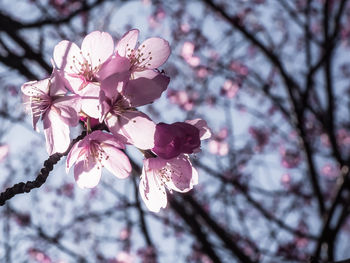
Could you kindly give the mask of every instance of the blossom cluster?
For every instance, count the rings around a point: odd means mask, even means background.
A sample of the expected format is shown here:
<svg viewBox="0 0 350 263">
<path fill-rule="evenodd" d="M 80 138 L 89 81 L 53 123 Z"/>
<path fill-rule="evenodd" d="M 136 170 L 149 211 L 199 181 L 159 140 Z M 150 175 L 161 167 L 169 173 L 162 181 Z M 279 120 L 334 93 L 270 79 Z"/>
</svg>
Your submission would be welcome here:
<svg viewBox="0 0 350 263">
<path fill-rule="evenodd" d="M 105 32 L 94 31 L 84 38 L 80 49 L 76 44 L 66 40 L 62 41 L 55 46 L 52 59 L 53 71 L 51 76 L 43 80 L 26 82 L 21 88 L 26 105 L 31 114 L 34 129 L 38 131 L 37 124 L 41 118 L 46 140 L 46 147 L 49 154 L 66 152 L 70 144 L 70 128 L 83 122 L 87 132 L 87 136 L 75 143 L 68 154 L 66 164 L 67 172 L 74 166 L 74 176 L 79 188 L 93 188 L 100 182 L 102 166 L 119 178 L 127 178 L 132 170 L 128 156 L 124 153 L 125 145 L 134 145 L 145 155 L 139 189 L 146 206 L 152 211 L 157 212 L 167 204 L 166 188 L 180 192 L 188 192 L 198 181 L 198 174 L 189 159 L 189 154 L 199 151 L 201 140 L 209 138 L 211 134 L 204 120 L 198 119 L 170 124 L 162 123 L 155 124 L 150 117 L 141 111 L 137 107 L 153 103 L 167 89 L 170 78 L 157 68 L 164 64 L 170 55 L 170 47 L 168 42 L 161 38 L 150 38 L 138 45 L 139 30 L 133 29 L 126 33 L 115 45 L 112 36 Z"/>
</svg>

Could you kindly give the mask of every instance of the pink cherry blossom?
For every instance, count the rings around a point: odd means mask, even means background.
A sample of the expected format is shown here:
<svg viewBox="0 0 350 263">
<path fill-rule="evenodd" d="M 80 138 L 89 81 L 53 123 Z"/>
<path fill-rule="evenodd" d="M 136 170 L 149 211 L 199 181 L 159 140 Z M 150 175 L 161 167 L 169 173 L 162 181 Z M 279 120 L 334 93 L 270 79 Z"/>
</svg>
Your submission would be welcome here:
<svg viewBox="0 0 350 263">
<path fill-rule="evenodd" d="M 144 88 L 140 89 L 143 85 L 134 85 L 136 81 L 140 81 L 147 85 L 147 81 L 142 78 L 137 79 L 132 83 L 127 80 L 128 76 L 127 74 L 116 74 L 104 80 L 101 84 L 101 92 L 100 96 L 101 108 L 101 116 L 103 116 L 105 122 L 111 132 L 116 135 L 120 135 L 125 139 L 124 143 L 132 144 L 141 149 L 151 149 L 154 145 L 154 141 L 155 123 L 145 114 L 135 108 L 150 103 L 159 97 L 163 90 L 151 85 L 148 86 L 148 91 Z M 129 85 L 123 86 L 127 81 Z"/>
<path fill-rule="evenodd" d="M 110 134 L 100 131 L 94 131 L 79 142 L 75 144 L 69 153 L 67 159 L 67 174 L 70 168 L 75 164 L 74 171 L 74 177 L 79 187 L 84 188 L 93 188 L 100 182 L 102 167 L 106 167 L 112 174 L 119 178 L 124 178 L 128 177 L 131 171 L 131 166 L 128 157 L 120 150 L 125 148 L 124 144 L 116 137 Z"/>
<path fill-rule="evenodd" d="M 177 156 L 182 153 L 186 153 L 189 154 L 194 152 L 194 150 L 200 147 L 200 143 L 199 130 L 194 126 L 185 122 L 177 122 L 172 124 L 161 123 L 157 124 L 154 136 L 155 141 L 155 145 L 152 151 L 160 157 L 164 159 L 171 159 Z"/>
<path fill-rule="evenodd" d="M 184 43 L 181 51 L 181 55 L 190 66 L 195 67 L 199 65 L 200 63 L 200 58 L 196 56 L 193 56 L 194 52 L 195 46 L 192 42 L 187 41 L 185 42 Z"/>
<path fill-rule="evenodd" d="M 285 168 L 290 169 L 296 168 L 300 163 L 301 159 L 300 154 L 298 151 L 290 149 L 285 149 L 284 147 L 280 147 L 280 152 L 282 159 L 281 163 Z"/>
<path fill-rule="evenodd" d="M 135 262 L 135 256 L 125 251 L 122 251 L 118 253 L 116 257 L 116 262 L 114 263 L 131 263 Z"/>
<path fill-rule="evenodd" d="M 138 39 L 139 31 L 140 30 L 134 29 L 126 33 L 118 43 L 116 46 L 116 52 L 119 56 L 128 58 L 130 62 L 131 68 L 130 67 L 131 73 L 137 75 L 138 72 L 146 71 L 155 69 L 164 64 L 168 58 L 170 54 L 170 48 L 169 43 L 165 40 L 161 38 L 150 38 L 141 43 L 137 49 L 136 44 Z"/>
<path fill-rule="evenodd" d="M 230 80 L 226 80 L 221 90 L 221 94 L 225 95 L 226 97 L 231 99 L 231 98 L 235 97 L 239 89 L 239 88 L 238 84 Z"/>
<path fill-rule="evenodd" d="M 46 141 L 46 146 L 47 150 L 50 155 L 56 152 L 64 152 L 68 147 L 70 142 L 69 133 L 69 126 L 73 126 L 77 125 L 79 119 L 78 118 L 77 112 L 80 108 L 79 100 L 77 96 L 66 96 L 66 91 L 60 76 L 55 69 L 50 78 L 39 81 L 31 81 L 22 85 L 21 89 L 24 95 L 24 99 L 32 116 L 32 121 L 34 129 L 38 131 L 37 127 L 37 123 L 41 117 L 43 124 Z"/>
<path fill-rule="evenodd" d="M 224 156 L 228 154 L 229 150 L 229 146 L 227 142 L 225 141 L 228 135 L 228 129 L 225 127 L 218 132 L 218 133 L 213 136 L 209 142 L 209 151 L 213 154 L 221 156 Z"/>
<path fill-rule="evenodd" d="M 163 159 L 159 157 L 155 158 L 145 159 L 139 187 L 141 196 L 148 209 L 153 212 L 159 212 L 161 208 L 165 208 L 167 204 L 167 197 L 165 189 L 173 190 L 182 193 L 190 191 L 194 185 L 198 184 L 198 173 L 186 155 L 182 154 L 175 158 L 168 160 Z"/>
<path fill-rule="evenodd" d="M 115 65 L 105 63 L 110 59 L 113 54 L 114 48 L 114 43 L 112 38 L 108 33 L 104 32 L 94 31 L 86 36 L 83 41 L 80 49 L 76 44 L 66 40 L 64 40 L 55 46 L 53 55 L 56 65 L 62 72 L 66 80 L 66 83 L 74 93 L 79 94 L 82 98 L 82 110 L 91 117 L 98 118 L 100 117 L 98 108 L 99 102 L 98 98 L 100 89 L 100 85 L 99 83 L 102 79 L 107 77 L 106 72 L 110 74 L 115 73 L 109 68 L 111 67 L 118 72 L 118 68 L 113 67 Z"/>
<path fill-rule="evenodd" d="M 2 162 L 7 156 L 9 151 L 9 147 L 6 143 L 5 145 L 0 145 L 0 162 Z"/>
<path fill-rule="evenodd" d="M 196 92 L 191 92 L 184 90 L 178 90 L 180 91 L 173 90 L 169 90 L 167 96 L 169 98 L 170 102 L 178 105 L 183 109 L 187 111 L 189 111 L 193 109 L 195 103 L 199 96 L 200 95 Z"/>
<path fill-rule="evenodd" d="M 137 99 L 142 100 L 144 96 L 148 102 L 143 101 L 138 103 L 137 104 L 135 98 L 133 98 L 134 104 L 136 103 L 135 107 L 147 104 L 160 97 L 162 93 L 168 86 L 170 78 L 156 69 L 165 63 L 170 54 L 170 47 L 168 42 L 161 38 L 149 38 L 143 42 L 136 48 L 139 32 L 136 28 L 126 33 L 120 40 L 116 46 L 116 57 L 128 60 L 130 79 L 124 86 L 128 86 L 124 95 L 132 97 L 138 94 Z M 149 101 L 149 97 L 154 100 Z"/>
</svg>

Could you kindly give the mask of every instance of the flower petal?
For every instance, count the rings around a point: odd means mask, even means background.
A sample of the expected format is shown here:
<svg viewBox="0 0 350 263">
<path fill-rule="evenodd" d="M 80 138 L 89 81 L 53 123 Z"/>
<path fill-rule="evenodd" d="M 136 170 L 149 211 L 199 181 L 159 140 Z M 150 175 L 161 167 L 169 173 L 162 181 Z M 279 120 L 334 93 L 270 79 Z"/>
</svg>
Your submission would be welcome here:
<svg viewBox="0 0 350 263">
<path fill-rule="evenodd" d="M 46 146 L 48 154 L 51 155 L 57 152 L 62 153 L 66 151 L 70 143 L 69 130 L 69 126 L 63 122 L 58 113 L 54 110 L 49 110 L 43 118 L 44 131 L 46 140 Z"/>
<path fill-rule="evenodd" d="M 180 192 L 186 192 L 190 191 L 193 187 L 193 183 L 196 183 L 198 180 L 198 173 L 193 174 L 193 167 L 186 155 L 181 155 L 170 160 L 166 160 L 159 158 L 153 158 L 149 159 L 149 168 L 153 170 L 157 170 L 160 177 L 169 178 L 164 180 L 164 182 L 168 188 Z M 195 176 L 195 178 L 192 177 Z"/>
<path fill-rule="evenodd" d="M 138 65 L 138 67 L 144 67 L 149 69 L 153 69 L 158 67 L 165 63 L 168 58 L 170 54 L 170 47 L 168 41 L 165 40 L 161 38 L 150 38 L 146 40 L 139 46 L 139 47 L 136 52 L 138 52 L 136 54 L 141 56 L 137 59 L 141 62 Z"/>
<path fill-rule="evenodd" d="M 167 197 L 164 186 L 156 175 L 153 170 L 148 169 L 148 164 L 149 158 L 143 162 L 144 164 L 140 182 L 139 187 L 140 194 L 148 209 L 153 212 L 159 212 L 161 208 L 165 208 L 167 204 Z"/>
<path fill-rule="evenodd" d="M 100 106 L 99 96 L 100 90 L 100 86 L 96 84 L 92 83 L 90 83 L 85 87 L 83 88 L 83 92 L 81 95 L 81 107 L 82 111 L 91 117 L 98 119 L 99 119 L 101 113 Z"/>
<path fill-rule="evenodd" d="M 81 50 L 85 58 L 91 66 L 92 69 L 101 65 L 113 54 L 114 47 L 114 43 L 111 35 L 106 32 L 94 31 L 87 35 L 84 39 L 81 46 Z"/>
<path fill-rule="evenodd" d="M 42 80 L 36 81 L 31 81 L 24 83 L 21 87 L 21 91 L 22 91 L 24 95 L 34 97 L 40 97 L 46 94 L 48 94 L 49 90 L 49 84 L 50 78 L 47 78 Z"/>
<path fill-rule="evenodd" d="M 117 55 L 104 63 L 101 68 L 97 74 L 97 76 L 100 81 L 105 79 L 110 76 L 117 73 L 127 72 L 129 73 L 130 66 L 130 62 L 127 58 Z"/>
<path fill-rule="evenodd" d="M 114 134 L 119 134 L 125 137 L 128 143 L 132 144 L 136 147 L 142 149 L 149 149 L 153 148 L 154 144 L 154 140 L 155 124 L 147 115 L 141 112 L 133 110 L 129 110 L 123 112 L 118 118 L 114 118 L 110 116 L 106 118 L 106 123 L 110 130 Z"/>
<path fill-rule="evenodd" d="M 80 64 L 78 63 L 84 64 L 85 61 L 81 53 L 81 51 L 79 47 L 74 43 L 66 40 L 64 40 L 60 42 L 55 46 L 53 55 L 54 61 L 58 69 L 66 71 L 67 73 L 71 73 L 75 74 L 79 73 L 80 69 Z"/>
<path fill-rule="evenodd" d="M 76 164 L 74 168 L 74 176 L 77 183 L 80 188 L 92 188 L 96 186 L 99 182 L 101 177 L 101 166 L 99 162 L 96 162 L 90 158 L 89 157 L 88 161 L 81 161 Z"/>
<path fill-rule="evenodd" d="M 170 78 L 161 73 L 157 73 L 155 77 L 151 79 L 143 77 L 131 80 L 127 83 L 126 87 L 123 92 L 123 94 L 129 101 L 132 107 L 136 107 L 152 103 L 152 102 L 160 97 L 163 91 L 165 91 L 169 83 Z M 149 71 L 154 71 L 150 70 L 146 70 Z"/>
<path fill-rule="evenodd" d="M 60 114 L 61 118 L 67 125 L 71 126 L 75 126 L 78 124 L 79 120 L 78 112 L 80 112 L 81 106 L 81 98 L 78 96 L 67 96 L 56 99 L 55 101 L 54 101 L 51 107 L 55 107 Z"/>
<path fill-rule="evenodd" d="M 104 153 L 104 159 L 101 161 L 107 170 L 109 170 L 112 174 L 121 179 L 123 179 L 129 176 L 132 169 L 131 166 L 129 159 L 124 153 L 117 148 L 113 146 L 106 144 L 102 146 Z"/>
<path fill-rule="evenodd" d="M 116 47 L 116 53 L 123 57 L 127 57 L 131 52 L 131 50 L 135 48 L 138 38 L 139 32 L 140 31 L 136 29 L 132 29 L 125 34 L 124 35 L 117 44 Z"/>
<path fill-rule="evenodd" d="M 82 141 L 78 141 L 80 142 L 75 143 L 72 148 L 68 154 L 66 161 L 66 173 L 68 174 L 70 169 L 74 164 L 75 163 L 84 159 L 84 155 L 86 152 L 86 148 L 80 145 Z"/>
<path fill-rule="evenodd" d="M 199 119 L 189 120 L 184 121 L 194 126 L 199 129 L 200 133 L 200 139 L 202 140 L 209 139 L 211 136 L 212 135 L 210 130 L 208 126 L 206 121 L 198 118 Z"/>
</svg>

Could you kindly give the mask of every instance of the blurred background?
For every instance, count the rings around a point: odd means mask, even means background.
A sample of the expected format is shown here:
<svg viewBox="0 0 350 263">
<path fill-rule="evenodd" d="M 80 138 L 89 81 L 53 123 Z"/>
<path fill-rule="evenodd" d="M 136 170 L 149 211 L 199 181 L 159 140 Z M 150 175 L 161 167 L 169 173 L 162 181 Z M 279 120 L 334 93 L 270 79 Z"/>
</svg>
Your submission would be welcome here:
<svg viewBox="0 0 350 263">
<path fill-rule="evenodd" d="M 168 207 L 157 214 L 148 211 L 138 194 L 139 168 L 127 180 L 119 180 L 105 170 L 100 184 L 92 190 L 82 190 L 76 186 L 72 172 L 66 175 L 64 157 L 54 168 L 44 186 L 29 193 L 16 196 L 0 208 L 0 262 L 39 262 L 43 263 L 84 262 L 126 263 L 147 262 L 191 262 L 195 263 L 226 262 L 333 262 L 350 258 L 350 186 L 349 177 L 350 155 L 350 3 L 346 0 L 174 0 L 166 1 L 72 0 L 0 0 L 0 191 L 16 183 L 34 180 L 47 158 L 44 135 L 33 131 L 30 120 L 22 104 L 20 88 L 25 81 L 42 79 L 50 75 L 53 48 L 59 41 L 67 39 L 80 45 L 85 35 L 96 30 L 110 32 L 116 43 L 127 30 L 137 27 L 140 31 L 140 42 L 150 37 L 162 37 L 169 41 L 172 51 L 170 58 L 161 68 L 171 79 L 169 86 L 158 101 L 142 108 L 156 122 L 168 123 L 203 117 L 208 123 L 214 136 L 202 145 L 202 152 L 195 155 L 192 161 L 199 172 L 199 184 L 188 194 L 168 193 Z M 142 166 L 142 155 L 127 147 L 128 156 Z M 73 131 L 72 139 L 80 133 L 82 126 Z"/>
</svg>

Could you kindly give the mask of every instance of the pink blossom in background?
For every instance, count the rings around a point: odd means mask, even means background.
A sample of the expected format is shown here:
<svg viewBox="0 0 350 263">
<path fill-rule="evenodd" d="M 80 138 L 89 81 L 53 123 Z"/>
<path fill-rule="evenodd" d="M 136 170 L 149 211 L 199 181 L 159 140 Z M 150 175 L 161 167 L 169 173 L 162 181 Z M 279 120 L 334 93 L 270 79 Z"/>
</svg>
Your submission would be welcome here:
<svg viewBox="0 0 350 263">
<path fill-rule="evenodd" d="M 256 142 L 255 151 L 260 152 L 261 152 L 269 140 L 269 135 L 268 131 L 264 128 L 258 127 L 249 127 L 249 134 L 253 137 Z"/>
<path fill-rule="evenodd" d="M 5 145 L 1 145 L 0 148 L 0 162 L 4 161 L 7 156 L 8 156 L 9 151 L 9 147 L 6 143 Z"/>
<path fill-rule="evenodd" d="M 123 149 L 126 147 L 116 137 L 107 133 L 100 131 L 94 131 L 83 139 L 75 144 L 67 156 L 66 169 L 68 174 L 70 168 L 75 164 L 74 171 L 74 177 L 79 187 L 84 188 L 93 188 L 100 182 L 102 166 L 104 167 L 117 177 L 122 179 L 128 177 L 131 171 L 131 166 L 128 157 L 119 149 Z"/>
<path fill-rule="evenodd" d="M 119 235 L 119 237 L 121 240 L 125 240 L 129 239 L 131 234 L 130 229 L 126 228 L 122 229 Z"/>
<path fill-rule="evenodd" d="M 184 42 L 181 52 L 181 55 L 190 66 L 195 67 L 199 65 L 200 63 L 200 58 L 196 56 L 193 56 L 195 47 L 193 43 L 188 41 L 186 42 Z"/>
<path fill-rule="evenodd" d="M 200 78 L 206 78 L 209 74 L 209 73 L 208 69 L 204 68 L 205 67 L 201 67 L 197 70 L 196 75 Z"/>
<path fill-rule="evenodd" d="M 189 24 L 188 23 L 184 23 L 182 24 L 181 24 L 180 28 L 183 33 L 188 33 L 189 32 L 191 28 Z"/>
<path fill-rule="evenodd" d="M 122 251 L 118 253 L 116 257 L 116 261 L 112 263 L 131 263 L 135 262 L 135 256 L 131 254 L 130 253 L 125 251 Z"/>
<path fill-rule="evenodd" d="M 43 252 L 37 249 L 33 248 L 32 248 L 28 250 L 28 253 L 31 259 L 32 258 L 35 262 L 44 263 L 52 263 L 52 261 L 50 257 Z"/>
<path fill-rule="evenodd" d="M 239 88 L 238 84 L 230 80 L 226 80 L 224 83 L 222 88 L 221 89 L 221 94 L 231 99 L 231 98 L 235 97 L 239 89 Z"/>
<path fill-rule="evenodd" d="M 232 61 L 234 62 L 231 62 L 230 69 L 236 73 L 242 76 L 244 76 L 248 75 L 249 72 L 247 67 L 240 62 L 236 61 Z"/>
<path fill-rule="evenodd" d="M 281 181 L 281 183 L 285 188 L 289 188 L 291 183 L 291 178 L 290 174 L 286 173 L 282 175 L 281 178 L 280 183 Z"/>
<path fill-rule="evenodd" d="M 350 146 L 350 134 L 347 130 L 343 129 L 339 129 L 337 132 L 337 135 L 336 135 L 338 142 L 341 146 Z"/>
<path fill-rule="evenodd" d="M 182 109 L 188 111 L 192 110 L 197 99 L 199 95 L 197 92 L 191 92 L 184 90 L 177 91 L 175 90 L 169 90 L 167 96 L 171 103 L 176 104 Z"/>
<path fill-rule="evenodd" d="M 142 172 L 139 188 L 141 196 L 148 209 L 153 212 L 159 212 L 161 208 L 165 208 L 167 204 L 167 196 L 165 189 L 173 190 L 182 193 L 190 191 L 194 185 L 198 184 L 198 174 L 196 170 L 192 165 L 187 155 L 182 154 L 175 158 L 167 160 L 160 158 L 161 157 L 145 159 Z"/>
<path fill-rule="evenodd" d="M 229 150 L 229 146 L 227 142 L 226 143 L 226 139 L 228 136 L 228 129 L 225 127 L 218 132 L 218 133 L 213 135 L 209 142 L 209 151 L 213 154 L 221 156 L 224 156 L 228 154 Z"/>
<path fill-rule="evenodd" d="M 321 170 L 321 174 L 329 179 L 337 179 L 341 172 L 339 168 L 339 166 L 332 164 L 328 163 L 323 166 Z"/>
<path fill-rule="evenodd" d="M 283 166 L 288 169 L 292 169 L 297 167 L 300 163 L 301 159 L 300 154 L 298 151 L 290 149 L 286 149 L 282 146 L 281 148 L 280 146 L 280 152 L 282 160 L 281 159 L 282 166 Z"/>
<path fill-rule="evenodd" d="M 229 146 L 227 142 L 225 141 L 221 141 L 214 139 L 209 141 L 209 151 L 213 154 L 221 156 L 224 156 L 228 154 L 229 150 Z"/>
</svg>

